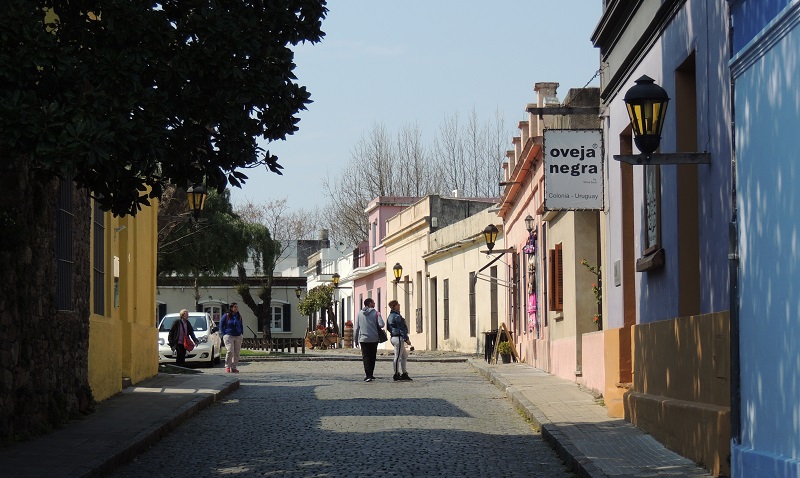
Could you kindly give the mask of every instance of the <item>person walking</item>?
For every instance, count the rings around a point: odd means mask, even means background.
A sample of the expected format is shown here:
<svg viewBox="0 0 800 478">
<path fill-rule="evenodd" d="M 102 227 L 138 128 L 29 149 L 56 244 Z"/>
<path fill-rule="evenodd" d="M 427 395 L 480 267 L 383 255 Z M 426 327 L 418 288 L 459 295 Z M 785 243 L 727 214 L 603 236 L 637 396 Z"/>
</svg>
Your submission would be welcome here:
<svg viewBox="0 0 800 478">
<path fill-rule="evenodd" d="M 184 366 L 187 351 L 184 345 L 184 341 L 187 337 L 191 339 L 196 346 L 199 342 L 189 321 L 188 322 L 189 313 L 187 309 L 182 309 L 179 314 L 180 316 L 179 320 L 174 321 L 168 333 L 168 343 L 171 349 L 175 351 L 176 361 L 176 366 Z"/>
<path fill-rule="evenodd" d="M 391 336 L 391 342 L 394 347 L 394 370 L 393 381 L 412 381 L 407 372 L 407 365 L 408 351 L 405 346 L 411 344 L 408 334 L 408 328 L 405 320 L 400 313 L 400 305 L 397 300 L 393 300 L 388 303 L 391 311 L 387 320 L 387 328 Z"/>
<path fill-rule="evenodd" d="M 226 356 L 225 360 L 227 373 L 239 373 L 238 366 L 243 336 L 243 324 L 241 316 L 238 310 L 238 304 L 232 301 L 228 312 L 224 314 L 220 321 L 220 332 L 223 336 L 223 341 L 226 348 Z"/>
<path fill-rule="evenodd" d="M 376 302 L 371 298 L 364 299 L 364 306 L 358 313 L 354 326 L 353 334 L 355 341 L 356 347 L 360 347 L 361 351 L 365 375 L 364 382 L 370 382 L 375 381 L 374 372 L 379 341 L 378 328 L 383 328 L 385 324 L 374 307 Z"/>
</svg>

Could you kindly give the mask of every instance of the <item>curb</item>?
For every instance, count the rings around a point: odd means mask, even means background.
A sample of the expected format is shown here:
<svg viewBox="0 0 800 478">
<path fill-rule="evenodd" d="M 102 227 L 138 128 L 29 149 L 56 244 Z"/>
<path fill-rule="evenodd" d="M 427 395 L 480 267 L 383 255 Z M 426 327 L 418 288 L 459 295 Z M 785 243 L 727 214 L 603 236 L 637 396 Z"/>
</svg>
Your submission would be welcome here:
<svg viewBox="0 0 800 478">
<path fill-rule="evenodd" d="M 99 462 L 94 464 L 86 464 L 87 472 L 81 477 L 97 477 L 106 476 L 121 466 L 131 461 L 187 420 L 239 388 L 239 380 L 235 380 L 219 391 L 202 397 L 196 397 L 179 407 L 175 416 L 161 424 L 153 426 L 136 435 L 124 449 L 107 457 L 100 458 Z"/>
<path fill-rule="evenodd" d="M 254 362 L 277 361 L 353 361 L 362 362 L 361 356 L 320 356 L 306 355 L 304 356 L 281 356 L 271 357 L 267 356 L 261 357 L 241 357 L 239 363 Z M 472 359 L 469 357 L 418 357 L 408 356 L 408 362 L 456 363 L 462 363 L 467 362 Z M 389 362 L 393 361 L 393 356 L 378 356 L 375 360 L 380 361 Z"/>
<path fill-rule="evenodd" d="M 557 425 L 552 424 L 548 418 L 521 392 L 506 381 L 503 377 L 493 374 L 480 359 L 471 359 L 466 361 L 478 372 L 501 390 L 507 393 L 507 397 L 517 409 L 525 415 L 541 433 L 543 438 L 574 473 L 583 478 L 603 478 L 608 477 L 582 453 L 559 429 Z"/>
</svg>

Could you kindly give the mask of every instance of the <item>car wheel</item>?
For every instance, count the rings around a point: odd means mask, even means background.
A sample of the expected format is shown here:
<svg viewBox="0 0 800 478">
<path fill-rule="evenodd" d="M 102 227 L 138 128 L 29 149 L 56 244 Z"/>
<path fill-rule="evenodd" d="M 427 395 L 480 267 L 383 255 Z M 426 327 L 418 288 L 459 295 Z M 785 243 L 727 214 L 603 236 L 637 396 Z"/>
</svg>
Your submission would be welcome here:
<svg viewBox="0 0 800 478">
<path fill-rule="evenodd" d="M 212 344 L 211 354 L 210 352 L 210 358 L 206 365 L 207 365 L 208 368 L 212 368 L 213 367 L 215 363 L 214 354 L 214 348 Z"/>
</svg>

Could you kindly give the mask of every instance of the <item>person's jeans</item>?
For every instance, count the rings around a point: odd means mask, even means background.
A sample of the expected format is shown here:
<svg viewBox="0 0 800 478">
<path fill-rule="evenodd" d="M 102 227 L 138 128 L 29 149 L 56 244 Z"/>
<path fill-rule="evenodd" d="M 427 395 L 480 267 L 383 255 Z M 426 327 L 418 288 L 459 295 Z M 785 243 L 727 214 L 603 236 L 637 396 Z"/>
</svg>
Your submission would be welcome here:
<svg viewBox="0 0 800 478">
<path fill-rule="evenodd" d="M 406 365 L 407 365 L 408 352 L 406 348 L 402 337 L 398 336 L 391 336 L 391 342 L 394 347 L 395 351 L 394 356 L 394 373 L 397 374 L 402 370 L 402 373 L 407 373 Z"/>
<path fill-rule="evenodd" d="M 237 336 L 225 335 L 223 338 L 224 344 L 226 348 L 226 359 L 225 357 L 226 368 L 237 369 L 239 361 L 242 342 L 243 340 L 243 336 Z"/>
<path fill-rule="evenodd" d="M 365 373 L 365 378 L 374 378 L 374 372 L 377 354 L 378 342 L 360 342 L 360 346 L 362 355 L 362 359 Z"/>
</svg>

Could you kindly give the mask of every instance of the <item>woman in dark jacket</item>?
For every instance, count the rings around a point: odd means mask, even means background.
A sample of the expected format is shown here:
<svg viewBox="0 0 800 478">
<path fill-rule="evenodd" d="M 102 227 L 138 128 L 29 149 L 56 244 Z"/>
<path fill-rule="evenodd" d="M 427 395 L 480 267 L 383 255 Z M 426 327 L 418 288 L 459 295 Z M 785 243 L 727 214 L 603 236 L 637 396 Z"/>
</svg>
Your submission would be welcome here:
<svg viewBox="0 0 800 478">
<path fill-rule="evenodd" d="M 182 366 L 185 365 L 185 359 L 187 351 L 184 346 L 184 338 L 189 336 L 196 346 L 199 342 L 195 335 L 193 328 L 188 319 L 189 314 L 187 309 L 180 310 L 180 319 L 175 321 L 170 328 L 168 335 L 168 345 L 175 351 L 176 359 L 176 365 Z"/>
<path fill-rule="evenodd" d="M 400 305 L 397 300 L 393 300 L 388 303 L 391 310 L 387 322 L 387 328 L 391 335 L 391 342 L 395 349 L 394 360 L 394 374 L 393 379 L 396 381 L 411 381 L 406 368 L 408 355 L 408 351 L 405 347 L 406 344 L 410 346 L 411 344 L 408 334 L 408 328 L 405 320 L 400 313 Z M 402 375 L 399 371 L 402 370 Z"/>
</svg>

